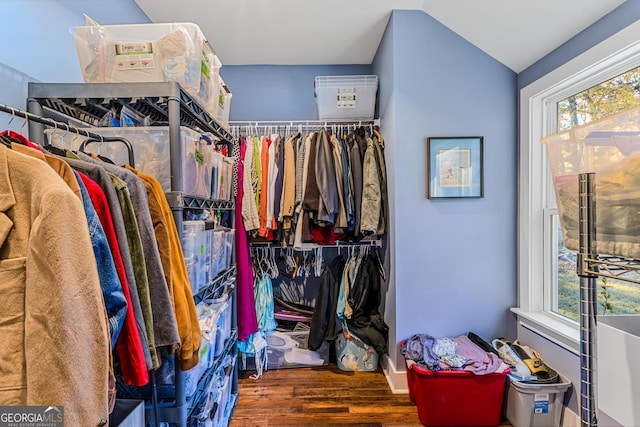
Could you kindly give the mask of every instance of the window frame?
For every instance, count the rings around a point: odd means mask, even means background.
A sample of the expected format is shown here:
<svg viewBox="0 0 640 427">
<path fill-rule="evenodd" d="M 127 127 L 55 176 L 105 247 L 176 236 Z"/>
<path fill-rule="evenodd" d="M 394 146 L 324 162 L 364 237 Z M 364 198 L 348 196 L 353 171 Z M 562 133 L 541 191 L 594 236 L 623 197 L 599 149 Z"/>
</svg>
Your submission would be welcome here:
<svg viewBox="0 0 640 427">
<path fill-rule="evenodd" d="M 554 133 L 557 128 L 557 102 L 587 89 L 640 65 L 640 21 L 629 26 L 561 66 L 538 79 L 520 90 L 519 181 L 518 214 L 518 306 L 512 309 L 522 326 L 533 331 L 575 354 L 579 354 L 579 324 L 550 310 L 553 303 L 551 291 L 557 288 L 557 274 L 552 274 L 557 256 L 551 233 L 555 232 L 553 214 L 557 213 L 553 191 L 553 185 L 544 147 L 540 142 L 542 137 Z"/>
</svg>

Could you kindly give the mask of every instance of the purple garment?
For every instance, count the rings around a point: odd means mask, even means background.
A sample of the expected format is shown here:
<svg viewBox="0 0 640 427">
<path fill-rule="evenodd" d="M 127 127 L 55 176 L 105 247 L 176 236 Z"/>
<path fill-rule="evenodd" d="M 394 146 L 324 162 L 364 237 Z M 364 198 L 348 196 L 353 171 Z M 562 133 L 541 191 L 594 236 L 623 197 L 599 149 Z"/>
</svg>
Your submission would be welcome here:
<svg viewBox="0 0 640 427">
<path fill-rule="evenodd" d="M 440 370 L 439 362 L 439 358 L 433 351 L 433 347 L 435 343 L 435 338 L 426 334 L 416 334 L 404 342 L 404 344 L 401 348 L 401 352 L 407 360 L 411 360 L 415 362 L 420 366 L 435 371 Z"/>
<path fill-rule="evenodd" d="M 465 357 L 466 361 L 462 369 L 466 371 L 469 371 L 477 375 L 482 375 L 494 373 L 503 373 L 507 367 L 495 354 L 487 352 L 474 343 L 466 336 L 463 335 L 456 337 L 450 339 L 457 343 L 456 350 L 456 354 Z"/>
<path fill-rule="evenodd" d="M 254 333 L 258 331 L 257 317 L 256 313 L 253 286 L 253 274 L 247 237 L 242 216 L 243 183 L 244 169 L 244 161 L 246 150 L 246 140 L 242 137 L 240 148 L 240 158 L 238 162 L 237 171 L 238 181 L 237 188 L 235 214 L 235 238 L 237 278 L 236 276 L 238 339 L 241 341 L 245 341 Z"/>
</svg>

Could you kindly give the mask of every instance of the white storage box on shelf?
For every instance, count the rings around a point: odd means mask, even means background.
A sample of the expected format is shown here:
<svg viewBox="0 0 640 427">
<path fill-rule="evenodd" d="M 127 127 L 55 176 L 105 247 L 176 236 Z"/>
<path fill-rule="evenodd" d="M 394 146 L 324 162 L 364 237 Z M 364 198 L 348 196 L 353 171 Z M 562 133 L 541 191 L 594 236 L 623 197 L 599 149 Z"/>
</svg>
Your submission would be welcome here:
<svg viewBox="0 0 640 427">
<path fill-rule="evenodd" d="M 344 119 L 357 120 L 370 120 L 374 118 L 375 112 L 376 97 L 378 86 L 378 75 L 354 75 L 350 76 L 315 76 L 315 94 L 319 120 L 340 120 Z"/>
<path fill-rule="evenodd" d="M 581 126 L 543 138 L 551 168 L 564 244 L 567 248 L 577 251 L 579 246 L 578 201 L 578 174 L 592 172 L 596 174 L 595 186 L 596 222 L 595 251 L 600 254 L 636 258 L 640 258 L 640 206 L 640 106 Z"/>
<path fill-rule="evenodd" d="M 204 104 L 211 104 L 213 96 L 217 94 L 217 71 L 220 67 L 216 65 L 213 50 L 197 25 L 193 23 L 149 23 L 130 25 L 95 25 L 79 26 L 74 28 L 75 45 L 84 81 L 90 83 L 151 82 L 175 81 Z"/>
</svg>

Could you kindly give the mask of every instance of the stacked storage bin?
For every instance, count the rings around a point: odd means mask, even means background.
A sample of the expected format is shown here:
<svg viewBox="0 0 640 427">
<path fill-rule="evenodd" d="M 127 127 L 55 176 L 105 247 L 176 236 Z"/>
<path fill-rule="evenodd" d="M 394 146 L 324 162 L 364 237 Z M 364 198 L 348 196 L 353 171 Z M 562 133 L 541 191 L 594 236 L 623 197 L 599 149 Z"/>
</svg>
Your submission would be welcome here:
<svg viewBox="0 0 640 427">
<path fill-rule="evenodd" d="M 75 45 L 84 81 L 88 83 L 151 82 L 176 81 L 198 101 L 210 114 L 228 128 L 228 112 L 230 105 L 231 93 L 221 79 L 219 73 L 222 64 L 197 25 L 192 23 L 154 23 L 152 24 L 118 25 L 90 25 L 75 27 L 74 32 Z M 222 95 L 222 108 L 220 114 L 221 99 Z"/>
<path fill-rule="evenodd" d="M 182 174 L 185 195 L 220 200 L 232 200 L 233 160 L 214 150 L 213 146 L 204 139 L 201 134 L 187 127 L 181 127 L 180 131 L 183 161 Z M 135 169 L 156 177 L 166 192 L 170 191 L 171 185 L 170 167 L 169 126 L 150 126 L 148 127 L 97 127 L 85 128 L 90 132 L 106 137 L 118 137 L 127 139 L 132 145 L 135 161 Z M 99 153 L 118 164 L 128 163 L 127 150 L 121 141 L 105 141 L 103 142 L 92 142 L 86 146 L 87 151 Z M 78 150 L 86 137 L 68 132 L 64 129 L 48 129 L 46 134 L 51 145 L 61 148 L 66 148 L 74 151 Z"/>
<path fill-rule="evenodd" d="M 210 283 L 213 278 L 231 266 L 234 243 L 235 229 L 220 227 L 213 228 L 213 223 L 199 220 L 183 221 L 183 250 L 192 289 L 194 295 Z"/>
</svg>

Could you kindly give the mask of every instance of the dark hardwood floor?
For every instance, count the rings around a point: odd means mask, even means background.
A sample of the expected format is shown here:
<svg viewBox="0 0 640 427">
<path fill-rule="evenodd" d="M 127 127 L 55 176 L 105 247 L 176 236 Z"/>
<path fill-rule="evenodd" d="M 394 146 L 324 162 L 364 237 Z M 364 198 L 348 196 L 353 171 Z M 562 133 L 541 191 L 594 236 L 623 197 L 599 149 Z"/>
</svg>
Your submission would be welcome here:
<svg viewBox="0 0 640 427">
<path fill-rule="evenodd" d="M 333 363 L 325 367 L 315 368 L 293 368 L 266 371 L 258 380 L 243 377 L 239 381 L 239 399 L 230 423 L 230 427 L 251 426 L 259 427 L 268 426 L 421 426 L 416 407 L 409 399 L 408 394 L 393 394 L 381 370 L 373 372 L 343 372 Z"/>
</svg>

